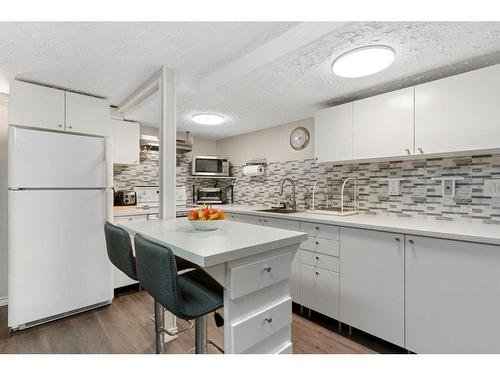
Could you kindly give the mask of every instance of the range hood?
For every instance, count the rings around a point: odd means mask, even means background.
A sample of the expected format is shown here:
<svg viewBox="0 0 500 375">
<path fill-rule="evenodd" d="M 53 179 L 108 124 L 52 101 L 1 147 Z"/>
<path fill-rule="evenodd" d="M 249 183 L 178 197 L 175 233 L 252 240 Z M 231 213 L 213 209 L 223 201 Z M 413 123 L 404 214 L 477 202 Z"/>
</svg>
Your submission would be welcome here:
<svg viewBox="0 0 500 375">
<path fill-rule="evenodd" d="M 140 149 L 143 151 L 159 151 L 159 141 L 158 137 L 154 136 L 145 135 L 141 135 L 140 140 Z M 189 141 L 185 140 L 181 140 L 177 139 L 176 144 L 176 152 L 181 154 L 193 151 L 192 150 L 192 145 Z"/>
</svg>

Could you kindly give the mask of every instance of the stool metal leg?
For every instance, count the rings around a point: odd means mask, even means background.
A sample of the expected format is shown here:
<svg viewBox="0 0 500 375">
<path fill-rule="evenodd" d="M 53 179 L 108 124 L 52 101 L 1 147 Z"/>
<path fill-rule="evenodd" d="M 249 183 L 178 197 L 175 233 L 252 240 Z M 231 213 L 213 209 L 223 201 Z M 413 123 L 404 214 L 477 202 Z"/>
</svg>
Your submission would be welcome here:
<svg viewBox="0 0 500 375">
<path fill-rule="evenodd" d="M 195 319 L 195 354 L 206 354 L 207 336 L 207 332 L 206 315 Z"/>
<path fill-rule="evenodd" d="M 164 334 L 163 329 L 164 325 L 164 315 L 163 306 L 159 302 L 155 300 L 154 306 L 155 320 L 155 324 L 156 346 L 156 354 L 164 354 Z"/>
</svg>

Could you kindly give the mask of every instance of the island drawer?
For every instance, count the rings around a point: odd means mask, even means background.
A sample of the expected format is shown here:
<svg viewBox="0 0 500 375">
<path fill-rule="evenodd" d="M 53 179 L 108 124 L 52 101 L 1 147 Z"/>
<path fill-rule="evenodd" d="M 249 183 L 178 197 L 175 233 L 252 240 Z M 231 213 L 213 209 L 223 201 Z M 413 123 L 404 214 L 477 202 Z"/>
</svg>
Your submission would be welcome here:
<svg viewBox="0 0 500 375">
<path fill-rule="evenodd" d="M 314 237 L 310 237 L 305 241 L 301 243 L 301 249 L 317 252 L 333 256 L 339 256 L 339 241 L 335 240 L 331 240 L 320 238 Z"/>
<path fill-rule="evenodd" d="M 291 324 L 292 320 L 292 301 L 290 297 L 280 300 L 268 307 L 231 324 L 231 336 L 240 338 L 232 344 L 231 353 L 241 353 L 255 345 L 261 343 L 269 337 L 277 333 Z"/>
<path fill-rule="evenodd" d="M 291 269 L 292 255 L 290 251 L 282 254 L 264 259 L 255 261 L 255 262 L 231 268 L 230 281 L 231 285 L 230 290 L 230 298 L 234 300 L 258 290 L 262 289 L 290 277 Z"/>
<path fill-rule="evenodd" d="M 301 222 L 300 227 L 301 231 L 307 233 L 311 236 L 327 239 L 338 240 L 340 235 L 340 230 L 338 226 L 330 225 L 320 224 L 305 222 Z"/>
<path fill-rule="evenodd" d="M 339 258 L 323 254 L 313 252 L 305 250 L 300 250 L 300 259 L 301 263 L 325 269 L 330 271 L 339 272 Z"/>
</svg>

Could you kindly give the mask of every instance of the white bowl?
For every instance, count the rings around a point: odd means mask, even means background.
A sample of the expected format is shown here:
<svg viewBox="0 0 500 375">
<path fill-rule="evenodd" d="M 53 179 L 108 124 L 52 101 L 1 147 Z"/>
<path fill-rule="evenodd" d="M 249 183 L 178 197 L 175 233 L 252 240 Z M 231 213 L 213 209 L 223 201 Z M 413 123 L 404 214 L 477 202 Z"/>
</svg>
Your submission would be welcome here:
<svg viewBox="0 0 500 375">
<path fill-rule="evenodd" d="M 189 220 L 189 221 L 196 230 L 205 231 L 210 231 L 215 230 L 219 228 L 220 222 L 224 221 L 223 219 L 221 220 L 202 220 L 204 221 L 196 220 Z"/>
</svg>

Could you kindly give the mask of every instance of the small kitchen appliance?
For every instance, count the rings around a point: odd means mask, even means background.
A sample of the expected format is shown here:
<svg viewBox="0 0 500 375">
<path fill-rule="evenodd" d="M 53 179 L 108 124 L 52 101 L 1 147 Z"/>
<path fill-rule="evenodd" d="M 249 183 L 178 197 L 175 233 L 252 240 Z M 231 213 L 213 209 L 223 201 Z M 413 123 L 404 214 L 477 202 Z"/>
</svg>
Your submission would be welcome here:
<svg viewBox="0 0 500 375">
<path fill-rule="evenodd" d="M 135 205 L 137 200 L 136 196 L 136 192 L 132 191 L 119 190 L 114 193 L 114 206 L 128 206 Z"/>
<path fill-rule="evenodd" d="M 192 175 L 197 176 L 204 176 L 225 177 L 229 176 L 229 162 L 227 157 L 223 156 L 194 156 L 192 162 Z"/>
<path fill-rule="evenodd" d="M 203 204 L 205 203 L 210 204 L 222 204 L 226 203 L 226 199 L 225 190 L 221 188 L 199 188 L 197 192 L 197 204 Z"/>
</svg>

